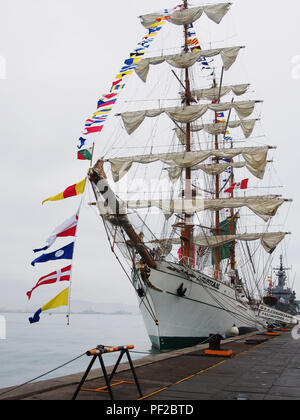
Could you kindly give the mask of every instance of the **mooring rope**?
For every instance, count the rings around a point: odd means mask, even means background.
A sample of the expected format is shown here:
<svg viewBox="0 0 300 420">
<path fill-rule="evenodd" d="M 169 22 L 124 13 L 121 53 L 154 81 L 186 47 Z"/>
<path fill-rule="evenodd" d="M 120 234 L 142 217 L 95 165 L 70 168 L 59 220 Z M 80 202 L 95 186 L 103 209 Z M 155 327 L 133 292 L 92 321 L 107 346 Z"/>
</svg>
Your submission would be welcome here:
<svg viewBox="0 0 300 420">
<path fill-rule="evenodd" d="M 52 373 L 60 369 L 77 360 L 81 358 L 86 355 L 86 352 L 79 356 L 47 372 L 41 375 L 22 384 L 8 390 L 2 393 L 0 393 L 0 397 L 6 394 L 10 393 L 35 381 Z"/>
</svg>

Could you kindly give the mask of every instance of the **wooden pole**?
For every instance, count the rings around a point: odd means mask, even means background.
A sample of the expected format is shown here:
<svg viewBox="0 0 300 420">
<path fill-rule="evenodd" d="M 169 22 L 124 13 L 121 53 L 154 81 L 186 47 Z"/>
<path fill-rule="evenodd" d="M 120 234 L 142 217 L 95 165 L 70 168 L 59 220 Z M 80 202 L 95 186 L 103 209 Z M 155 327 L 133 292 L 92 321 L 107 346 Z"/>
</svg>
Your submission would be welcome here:
<svg viewBox="0 0 300 420">
<path fill-rule="evenodd" d="M 186 214 L 185 217 L 185 227 L 182 233 L 183 242 L 183 246 L 184 264 L 191 265 L 193 254 L 192 256 L 193 245 L 193 227 L 191 224 L 191 216 Z M 185 190 L 183 199 L 192 200 L 192 188 L 191 183 L 192 173 L 191 168 L 186 168 Z M 192 99 L 188 67 L 185 71 L 185 102 L 186 106 L 190 106 Z M 187 122 L 186 129 L 186 152 L 191 152 L 191 124 Z M 184 38 L 185 42 L 184 47 L 184 52 L 188 53 L 189 49 L 188 44 L 188 25 L 184 25 Z M 188 4 L 187 0 L 185 0 L 183 5 L 184 9 L 188 9 Z"/>
<path fill-rule="evenodd" d="M 215 271 L 214 276 L 217 281 L 219 279 L 220 263 L 221 260 L 220 255 L 220 247 L 216 247 L 215 264 Z M 215 225 L 215 235 L 218 236 L 220 235 L 220 212 L 216 210 Z M 220 198 L 220 176 L 216 174 L 215 187 L 215 198 L 218 199 Z M 219 148 L 218 135 L 215 135 L 215 149 L 218 150 Z M 217 114 L 215 111 L 215 122 L 217 125 L 218 121 Z M 217 86 L 216 79 L 214 76 L 214 88 L 218 87 Z M 217 165 L 219 162 L 219 158 L 217 158 L 216 161 Z M 220 102 L 220 99 L 216 102 Z M 221 91 L 221 86 L 220 88 L 220 93 Z"/>
</svg>

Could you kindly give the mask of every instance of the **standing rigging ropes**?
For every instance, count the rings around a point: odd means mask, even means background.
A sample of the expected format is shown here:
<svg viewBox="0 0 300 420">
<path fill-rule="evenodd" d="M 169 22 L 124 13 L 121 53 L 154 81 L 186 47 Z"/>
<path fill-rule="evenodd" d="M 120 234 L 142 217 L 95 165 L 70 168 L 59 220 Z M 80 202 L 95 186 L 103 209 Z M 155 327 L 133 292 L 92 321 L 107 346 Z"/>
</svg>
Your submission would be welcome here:
<svg viewBox="0 0 300 420">
<path fill-rule="evenodd" d="M 244 321 L 250 322 L 252 326 L 253 322 L 260 324 L 262 326 L 264 326 L 263 322 L 258 321 L 255 317 L 250 317 L 237 309 L 235 305 L 234 308 L 228 301 L 227 303 L 228 298 L 226 301 L 226 305 L 233 309 L 231 311 L 225 307 L 223 302 L 222 304 L 222 296 L 220 293 L 219 299 L 212 293 L 210 291 L 208 287 L 202 283 L 200 277 L 196 278 L 202 286 L 205 291 L 217 305 L 219 308 L 225 311 L 233 314 L 236 318 L 237 319 Z M 190 270 L 193 274 L 191 268 L 187 267 L 189 271 Z"/>
<path fill-rule="evenodd" d="M 135 290 L 132 280 L 130 276 L 127 272 L 125 268 L 120 259 L 116 253 L 112 245 L 110 236 L 106 221 L 104 217 L 102 217 L 103 222 L 108 240 L 111 246 L 111 249 L 120 266 L 134 288 Z M 159 325 L 159 322 L 152 307 L 144 290 L 142 288 L 143 293 L 143 297 L 145 296 L 148 304 L 147 306 L 143 299 L 141 301 L 143 305 L 144 305 L 150 316 L 152 318 L 156 325 Z M 127 243 L 127 242 L 124 237 L 125 243 Z M 123 236 L 125 235 L 122 232 Z"/>
<path fill-rule="evenodd" d="M 143 237 L 136 234 L 131 225 L 127 216 L 119 214 L 120 204 L 119 200 L 109 186 L 106 175 L 103 168 L 103 161 L 99 160 L 93 169 L 90 169 L 89 174 L 90 180 L 96 200 L 98 201 L 98 196 L 96 188 L 99 182 L 104 181 L 106 186 L 101 185 L 98 189 L 99 193 L 105 194 L 109 193 L 110 197 L 107 201 L 108 204 L 112 202 L 116 204 L 117 212 L 113 214 L 111 219 L 109 220 L 115 228 L 114 235 L 114 243 L 112 244 L 110 236 L 110 231 L 107 226 L 107 218 L 102 214 L 101 214 L 107 237 L 111 247 L 111 249 L 122 269 L 132 285 L 134 287 L 133 283 L 130 277 L 121 261 L 115 251 L 114 246 L 118 227 L 120 228 L 125 243 L 128 248 L 127 240 L 125 239 L 124 230 L 132 241 L 139 244 L 138 250 L 143 258 L 146 265 L 149 260 L 148 256 L 151 257 L 151 267 L 157 266 L 143 243 Z M 150 316 L 154 321 L 156 325 L 160 325 L 157 319 L 154 311 L 144 290 L 141 284 L 142 291 L 141 289 L 140 297 L 145 297 L 148 304 L 147 306 L 142 298 L 142 303 L 143 303 Z M 150 283 L 151 287 L 158 291 L 163 291 L 160 289 L 156 288 L 148 281 Z M 135 266 L 134 258 L 132 260 L 133 266 Z M 128 249 L 129 254 L 130 255 L 132 254 Z M 107 196 L 105 196 L 106 200 Z"/>
<path fill-rule="evenodd" d="M 102 194 L 106 201 L 108 210 L 109 208 L 109 204 L 114 203 L 116 210 L 114 213 L 110 208 L 112 215 L 110 221 L 114 226 L 119 227 L 125 231 L 131 241 L 134 243 L 137 250 L 147 265 L 151 268 L 156 268 L 156 264 L 152 256 L 147 249 L 143 241 L 135 231 L 128 218 L 126 215 L 120 215 L 120 211 L 121 205 L 115 194 L 110 187 L 103 167 L 103 160 L 99 160 L 93 169 L 90 169 L 89 174 L 89 178 L 92 185 L 96 200 L 98 201 L 98 197 L 96 189 L 97 188 L 101 196 Z M 133 286 L 132 281 L 130 277 L 115 251 L 110 238 L 105 216 L 101 214 L 102 219 L 104 223 L 105 228 L 108 239 L 111 246 L 111 249 L 124 272 Z M 159 323 L 147 297 L 149 307 L 143 302 L 146 309 L 157 326 Z"/>
</svg>

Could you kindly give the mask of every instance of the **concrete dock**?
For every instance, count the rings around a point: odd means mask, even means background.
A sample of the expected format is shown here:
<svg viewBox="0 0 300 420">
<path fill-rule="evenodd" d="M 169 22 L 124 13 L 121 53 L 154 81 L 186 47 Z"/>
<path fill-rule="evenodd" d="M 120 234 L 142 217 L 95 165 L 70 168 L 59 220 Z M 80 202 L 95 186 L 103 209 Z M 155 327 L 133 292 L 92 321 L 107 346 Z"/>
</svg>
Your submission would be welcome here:
<svg viewBox="0 0 300 420">
<path fill-rule="evenodd" d="M 224 341 L 222 345 L 222 349 L 233 350 L 233 358 L 205 356 L 204 351 L 208 346 L 204 345 L 157 355 L 134 361 L 135 370 L 143 393 L 143 398 L 139 395 L 128 363 L 121 364 L 114 379 L 120 382 L 113 382 L 113 392 L 115 401 L 160 401 L 241 400 L 300 400 L 300 341 L 293 340 L 289 332 L 281 332 L 278 337 L 269 336 L 257 333 Z M 78 374 L 31 384 L 0 396 L 1 400 L 71 400 L 84 373 Z M 77 400 L 97 400 L 110 401 L 109 394 L 100 388 L 105 387 L 105 381 L 99 364 L 95 363 L 96 370 L 92 371 L 78 396 Z M 0 394 L 10 389 L 0 389 Z M 91 359 L 86 357 L 87 367 Z M 109 374 L 113 368 L 107 368 Z"/>
</svg>

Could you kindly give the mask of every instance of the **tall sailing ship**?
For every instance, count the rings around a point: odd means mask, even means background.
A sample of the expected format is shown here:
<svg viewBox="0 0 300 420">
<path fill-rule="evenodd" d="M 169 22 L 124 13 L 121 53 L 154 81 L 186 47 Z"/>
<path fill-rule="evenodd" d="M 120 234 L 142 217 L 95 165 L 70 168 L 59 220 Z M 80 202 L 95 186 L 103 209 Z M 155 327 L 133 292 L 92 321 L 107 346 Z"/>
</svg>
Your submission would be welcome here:
<svg viewBox="0 0 300 420">
<path fill-rule="evenodd" d="M 162 349 L 178 348 L 199 343 L 216 333 L 226 336 L 234 325 L 241 332 L 266 328 L 267 322 L 295 323 L 292 315 L 274 308 L 263 301 L 263 284 L 272 263 L 272 254 L 288 233 L 272 229 L 273 216 L 288 200 L 277 194 L 250 194 L 249 183 L 256 179 L 263 180 L 270 162 L 269 154 L 275 147 L 268 145 L 248 145 L 259 120 L 254 114 L 261 101 L 251 99 L 250 83 L 228 84 L 226 79 L 243 46 L 203 48 L 196 35 L 194 24 L 197 20 L 209 18 L 213 23 L 219 25 L 230 10 L 231 3 L 213 4 L 191 8 L 185 0 L 181 6 L 167 17 L 169 27 L 181 33 L 181 43 L 168 55 L 169 50 L 141 59 L 135 69 L 137 75 L 146 86 L 151 78 L 150 68 L 164 63 L 163 72 L 156 67 L 160 79 L 165 71 L 176 85 L 169 100 L 176 101 L 176 106 L 162 106 L 168 99 L 161 98 L 159 107 L 144 109 L 143 105 L 134 110 L 117 114 L 121 119 L 124 138 L 133 135 L 148 118 L 157 119 L 157 125 L 139 138 L 139 147 L 151 152 L 132 155 L 130 144 L 124 148 L 110 148 L 110 155 L 116 150 L 118 155 L 102 157 L 88 173 L 95 194 L 97 207 L 102 218 L 112 251 L 117 254 L 117 247 L 125 257 L 124 262 L 117 256 L 120 263 L 136 292 L 146 327 L 153 346 Z M 126 185 L 133 186 L 138 177 L 132 167 L 142 167 L 144 181 L 156 178 L 164 181 L 164 188 L 150 191 L 140 190 L 140 196 L 134 200 L 118 191 L 118 184 L 127 179 Z M 141 23 L 147 28 L 155 26 L 162 13 L 153 13 L 141 16 Z M 238 172 L 242 169 L 247 178 L 242 180 Z"/>
</svg>

